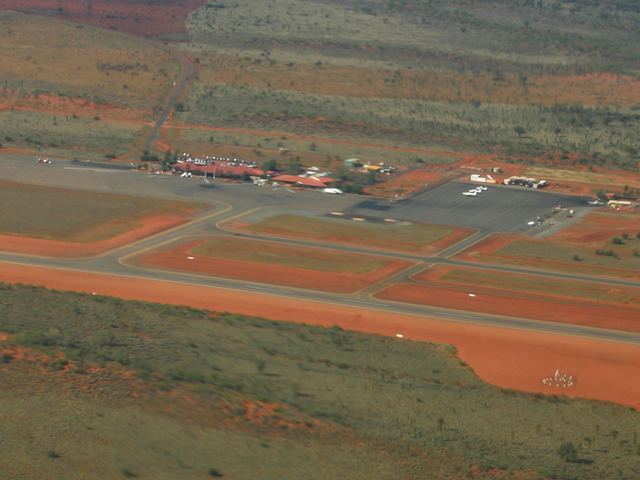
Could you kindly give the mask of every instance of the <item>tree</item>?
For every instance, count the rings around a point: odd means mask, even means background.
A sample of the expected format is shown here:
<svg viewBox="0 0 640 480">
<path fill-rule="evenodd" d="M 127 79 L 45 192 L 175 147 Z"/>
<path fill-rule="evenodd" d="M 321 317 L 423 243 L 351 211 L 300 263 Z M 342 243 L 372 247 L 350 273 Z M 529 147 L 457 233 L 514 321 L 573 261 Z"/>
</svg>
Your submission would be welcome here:
<svg viewBox="0 0 640 480">
<path fill-rule="evenodd" d="M 515 128 L 514 126 L 514 132 L 519 136 L 517 137 L 522 137 L 526 132 L 525 128 L 521 126 L 516 126 Z"/>
<path fill-rule="evenodd" d="M 340 180 L 346 181 L 352 179 L 354 176 L 353 172 L 347 167 L 343 165 L 341 165 L 336 171 L 334 177 Z"/>
<path fill-rule="evenodd" d="M 171 150 L 167 150 L 165 153 L 164 160 L 164 164 L 169 165 L 175 164 L 177 161 L 177 156 L 176 152 L 172 152 Z"/>
<path fill-rule="evenodd" d="M 344 183 L 342 186 L 342 190 L 346 193 L 362 194 L 363 189 L 362 185 L 361 185 L 357 183 L 352 183 L 348 182 L 350 183 Z"/>
<path fill-rule="evenodd" d="M 288 164 L 287 170 L 289 173 L 296 174 L 300 173 L 303 169 L 303 165 L 301 161 L 300 157 L 296 156 L 296 157 L 291 159 Z"/>
<path fill-rule="evenodd" d="M 278 169 L 278 164 L 276 160 L 275 159 L 271 159 L 266 161 L 262 164 L 262 169 L 265 171 L 277 171 Z"/>
<path fill-rule="evenodd" d="M 606 193 L 604 190 L 599 189 L 599 190 L 596 191 L 596 196 L 599 200 L 604 201 L 608 200 Z"/>
<path fill-rule="evenodd" d="M 572 442 L 564 442 L 559 448 L 557 452 L 559 456 L 567 462 L 577 462 L 578 458 L 578 454 L 577 450 L 575 446 Z"/>
<path fill-rule="evenodd" d="M 158 159 L 157 155 L 153 154 L 152 154 L 147 150 L 145 149 L 140 157 L 141 160 L 146 162 L 151 161 L 158 161 Z"/>
</svg>

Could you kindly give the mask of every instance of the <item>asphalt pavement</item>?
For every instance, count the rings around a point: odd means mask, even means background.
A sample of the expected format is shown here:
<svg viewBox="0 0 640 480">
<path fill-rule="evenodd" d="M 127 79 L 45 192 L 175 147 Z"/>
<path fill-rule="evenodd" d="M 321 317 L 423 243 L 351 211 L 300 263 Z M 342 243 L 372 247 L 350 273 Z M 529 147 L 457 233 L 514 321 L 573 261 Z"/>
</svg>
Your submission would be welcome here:
<svg viewBox="0 0 640 480">
<path fill-rule="evenodd" d="M 207 286 L 251 293 L 259 293 L 327 304 L 347 306 L 393 313 L 427 316 L 457 322 L 543 332 L 603 340 L 640 344 L 640 334 L 503 316 L 387 301 L 372 298 L 370 294 L 376 287 L 351 295 L 344 295 L 227 279 L 184 272 L 156 270 L 132 266 L 128 261 L 132 256 L 194 235 L 211 234 L 258 238 L 293 244 L 336 249 L 344 252 L 373 254 L 413 261 L 413 266 L 393 277 L 393 281 L 401 281 L 429 264 L 449 264 L 501 271 L 534 274 L 551 277 L 638 287 L 640 282 L 550 272 L 500 265 L 467 264 L 447 257 L 483 238 L 500 225 L 514 229 L 522 219 L 553 206 L 560 200 L 566 205 L 583 200 L 528 191 L 515 193 L 510 189 L 490 188 L 471 208 L 458 190 L 467 186 L 458 183 L 446 184 L 428 191 L 409 202 L 393 206 L 393 212 L 420 220 L 441 218 L 434 213 L 426 217 L 420 212 L 436 209 L 445 203 L 444 197 L 453 195 L 447 218 L 460 218 L 470 225 L 483 224 L 476 235 L 432 257 L 384 251 L 318 242 L 239 233 L 225 230 L 221 221 L 259 210 L 295 213 L 305 209 L 321 212 L 340 211 L 353 212 L 362 211 L 362 197 L 353 195 L 328 195 L 317 192 L 279 190 L 242 183 L 217 183 L 210 187 L 197 178 L 188 179 L 105 168 L 95 168 L 89 164 L 61 160 L 47 166 L 36 163 L 34 157 L 1 155 L 0 160 L 0 178 L 73 188 L 187 200 L 196 200 L 211 206 L 197 218 L 186 224 L 91 258 L 60 259 L 0 253 L 0 262 L 76 270 L 80 271 L 175 282 L 190 285 Z M 492 215 L 504 223 L 482 224 Z M 388 216 L 388 210 L 381 209 L 382 215 Z M 471 220 L 465 220 L 466 211 Z"/>
</svg>

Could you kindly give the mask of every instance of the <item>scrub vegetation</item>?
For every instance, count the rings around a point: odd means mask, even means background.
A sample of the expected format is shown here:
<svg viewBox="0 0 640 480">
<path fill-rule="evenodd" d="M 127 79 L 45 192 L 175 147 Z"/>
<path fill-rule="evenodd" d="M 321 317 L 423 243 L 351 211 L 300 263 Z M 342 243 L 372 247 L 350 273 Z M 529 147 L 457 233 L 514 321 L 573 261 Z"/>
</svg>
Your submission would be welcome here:
<svg viewBox="0 0 640 480">
<path fill-rule="evenodd" d="M 502 390 L 483 383 L 457 358 L 452 347 L 352 333 L 336 328 L 304 326 L 192 309 L 118 300 L 106 297 L 55 292 L 33 287 L 3 285 L 0 289 L 0 331 L 5 332 L 2 349 L 0 409 L 3 413 L 4 448 L 0 452 L 4 471 L 11 476 L 85 478 L 88 470 L 105 478 L 202 478 L 211 477 L 260 478 L 327 478 L 327 474 L 345 478 L 525 478 L 592 479 L 637 477 L 640 473 L 640 445 L 638 441 L 638 411 L 609 404 Z"/>
<path fill-rule="evenodd" d="M 639 128 L 639 53 L 640 9 L 635 3 L 619 1 L 589 3 L 537 0 L 483 2 L 482 6 L 439 1 L 403 2 L 349 0 L 344 2 L 297 0 L 266 2 L 238 0 L 231 2 L 213 2 L 191 13 L 187 25 L 194 41 L 182 47 L 195 57 L 199 67 L 196 83 L 175 114 L 179 120 L 187 123 L 268 129 L 346 138 L 364 143 L 372 139 L 475 152 L 494 152 L 514 161 L 539 161 L 544 157 L 565 166 L 586 165 L 636 169 L 640 145 L 634 132 Z M 375 155 L 368 151 L 365 160 L 376 161 Z M 399 162 L 413 164 L 419 156 Z"/>
</svg>

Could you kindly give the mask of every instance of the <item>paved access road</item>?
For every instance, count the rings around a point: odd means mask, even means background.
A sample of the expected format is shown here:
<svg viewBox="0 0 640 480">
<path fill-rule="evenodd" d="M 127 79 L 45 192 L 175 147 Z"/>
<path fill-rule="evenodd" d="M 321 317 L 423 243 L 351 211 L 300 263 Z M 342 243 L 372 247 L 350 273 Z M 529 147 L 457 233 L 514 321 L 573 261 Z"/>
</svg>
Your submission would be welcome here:
<svg viewBox="0 0 640 480">
<path fill-rule="evenodd" d="M 349 195 L 337 196 L 315 192 L 265 188 L 246 184 L 215 183 L 212 187 L 195 178 L 185 179 L 169 176 L 158 176 L 67 161 L 55 161 L 54 165 L 44 166 L 36 163 L 34 157 L 12 156 L 0 156 L 0 178 L 74 188 L 188 200 L 197 200 L 211 205 L 211 210 L 192 222 L 95 257 L 80 259 L 57 259 L 0 253 L 0 269 L 2 262 L 73 270 L 130 277 L 177 282 L 190 285 L 209 286 L 250 293 L 258 293 L 316 302 L 396 313 L 428 316 L 458 322 L 528 330 L 603 340 L 640 344 L 640 334 L 517 318 L 379 300 L 370 296 L 372 289 L 352 295 L 343 295 L 226 279 L 190 273 L 146 269 L 131 266 L 126 259 L 141 252 L 177 241 L 188 236 L 203 234 L 239 235 L 223 229 L 220 224 L 223 220 L 243 215 L 260 209 L 296 212 L 302 210 L 314 210 L 322 213 L 336 210 L 349 211 L 362 201 L 362 197 Z M 629 286 L 640 286 L 639 282 L 536 271 L 517 267 L 469 264 L 442 256 L 427 257 L 393 252 L 383 252 L 342 245 L 329 245 L 319 242 L 285 239 L 247 234 L 240 235 L 255 238 L 262 238 L 299 245 L 318 246 L 356 253 L 371 253 L 413 261 L 413 266 L 395 277 L 393 281 L 401 281 L 424 266 L 437 263 L 468 266 L 511 272 L 533 273 L 558 278 L 576 279 Z M 456 247 L 462 248 L 483 238 L 490 230 L 481 230 L 473 239 Z M 451 254 L 452 249 L 446 249 L 445 254 Z M 525 192 L 529 196 L 537 192 Z"/>
</svg>

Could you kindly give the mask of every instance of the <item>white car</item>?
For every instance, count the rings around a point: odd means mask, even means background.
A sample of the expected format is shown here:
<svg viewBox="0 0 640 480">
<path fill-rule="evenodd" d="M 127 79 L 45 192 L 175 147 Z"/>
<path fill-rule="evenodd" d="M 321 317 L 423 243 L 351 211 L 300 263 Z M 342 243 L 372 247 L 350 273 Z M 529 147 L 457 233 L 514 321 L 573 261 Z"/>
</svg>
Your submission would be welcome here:
<svg viewBox="0 0 640 480">
<path fill-rule="evenodd" d="M 325 188 L 321 191 L 323 191 L 323 193 L 334 194 L 339 194 L 337 195 L 343 194 L 343 191 L 337 188 Z"/>
</svg>

